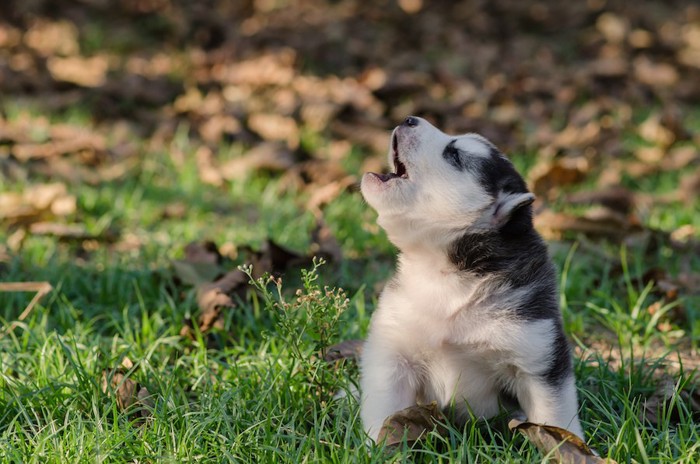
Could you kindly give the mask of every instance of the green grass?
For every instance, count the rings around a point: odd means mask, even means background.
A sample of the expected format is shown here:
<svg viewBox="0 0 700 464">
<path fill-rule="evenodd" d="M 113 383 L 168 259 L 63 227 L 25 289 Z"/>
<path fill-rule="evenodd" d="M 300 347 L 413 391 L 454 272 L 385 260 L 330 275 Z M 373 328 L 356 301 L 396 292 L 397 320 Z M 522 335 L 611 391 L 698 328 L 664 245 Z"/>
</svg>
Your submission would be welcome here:
<svg viewBox="0 0 700 464">
<path fill-rule="evenodd" d="M 218 188 L 202 184 L 196 175 L 195 148 L 183 131 L 174 142 L 184 154 L 184 164 L 174 163 L 166 152 L 143 153 L 143 162 L 131 177 L 94 186 L 72 184 L 68 190 L 77 197 L 78 209 L 72 220 L 83 222 L 94 234 L 111 227 L 134 236 L 142 243 L 138 249 L 119 252 L 102 247 L 77 258 L 79 246 L 47 237 L 28 236 L 20 253 L 0 270 L 3 281 L 47 280 L 56 288 L 26 319 L 0 341 L 0 461 L 5 462 L 187 462 L 191 461 L 282 462 L 538 462 L 543 457 L 531 444 L 495 423 L 473 421 L 458 429 L 450 425 L 448 437 L 430 436 L 421 446 L 405 446 L 394 452 L 366 445 L 353 392 L 359 377 L 354 364 L 327 365 L 314 358 L 322 344 L 364 336 L 376 299 L 376 287 L 393 271 L 393 249 L 376 226 L 374 214 L 356 192 L 345 192 L 325 209 L 325 220 L 342 245 L 346 260 L 320 267 L 316 282 L 294 270 L 284 277 L 281 297 L 272 285 L 265 293 L 248 295 L 225 319 L 225 329 L 215 334 L 215 343 L 200 333 L 193 341 L 178 336 L 185 319 L 197 313 L 194 290 L 175 286 L 168 261 L 180 257 L 187 242 L 205 240 L 257 247 L 268 237 L 299 251 L 307 249 L 315 219 L 304 207 L 304 193 L 279 190 L 279 178 L 261 174 Z M 697 348 L 700 338 L 698 299 L 683 299 L 684 321 L 672 320 L 674 331 L 661 333 L 646 308 L 659 297 L 639 279 L 649 267 L 660 266 L 677 274 L 681 256 L 664 245 L 654 254 L 600 243 L 601 250 L 625 263 L 621 271 L 610 261 L 568 241 L 551 246 L 560 271 L 566 329 L 581 346 L 597 339 L 634 347 L 639 358 L 645 348 L 662 347 L 671 353 L 680 335 Z M 609 362 L 606 353 L 596 353 L 576 361 L 582 420 L 592 448 L 621 462 L 693 462 L 700 449 L 700 429 L 682 401 L 678 400 L 679 424 L 667 410 L 656 425 L 642 421 L 644 400 L 655 391 L 654 364 L 639 361 Z M 141 426 L 100 389 L 102 371 L 116 367 L 126 356 L 136 364 L 129 375 L 155 396 L 152 416 Z M 298 288 L 307 296 L 326 285 L 343 288 L 349 300 L 342 315 L 333 312 L 341 300 L 316 300 L 295 312 L 286 312 L 275 305 L 282 298 L 291 303 Z M 677 205 L 653 208 L 646 224 L 671 230 L 698 218 L 697 206 Z M 32 294 L 0 292 L 0 325 L 7 326 L 19 316 Z M 639 183 L 645 192 L 667 189 L 678 174 L 664 173 Z M 162 218 L 163 207 L 176 200 L 188 205 L 183 218 Z M 689 371 L 679 375 L 680 388 L 691 392 L 696 382 Z M 2 187 L 18 191 L 46 179 L 32 178 Z M 353 151 L 347 166 L 361 165 L 361 151 Z M 332 330 L 319 334 L 318 328 L 328 321 Z M 227 156 L 236 156 L 243 148 L 233 146 Z M 691 265 L 698 270 L 700 258 L 692 257 Z M 531 168 L 531 159 L 517 162 Z M 0 243 L 10 235 L 2 229 Z"/>
</svg>

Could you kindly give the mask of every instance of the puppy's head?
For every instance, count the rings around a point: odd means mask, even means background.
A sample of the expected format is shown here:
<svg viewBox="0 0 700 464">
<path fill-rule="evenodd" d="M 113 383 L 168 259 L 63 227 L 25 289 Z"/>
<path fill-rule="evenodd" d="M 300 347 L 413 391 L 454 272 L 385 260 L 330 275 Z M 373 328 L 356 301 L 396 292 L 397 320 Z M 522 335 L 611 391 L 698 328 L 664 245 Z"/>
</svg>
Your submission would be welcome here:
<svg viewBox="0 0 700 464">
<path fill-rule="evenodd" d="M 403 123 L 394 129 L 388 154 L 389 164 L 394 170 L 388 174 L 366 173 L 362 179 L 361 188 L 364 198 L 379 214 L 378 222 L 387 232 L 391 241 L 402 249 L 422 244 L 447 245 L 466 232 L 480 233 L 499 229 L 508 223 L 515 211 L 532 203 L 534 196 L 528 191 L 524 181 L 507 158 L 486 139 L 476 134 L 453 136 L 447 135 L 422 118 L 408 117 Z"/>
</svg>

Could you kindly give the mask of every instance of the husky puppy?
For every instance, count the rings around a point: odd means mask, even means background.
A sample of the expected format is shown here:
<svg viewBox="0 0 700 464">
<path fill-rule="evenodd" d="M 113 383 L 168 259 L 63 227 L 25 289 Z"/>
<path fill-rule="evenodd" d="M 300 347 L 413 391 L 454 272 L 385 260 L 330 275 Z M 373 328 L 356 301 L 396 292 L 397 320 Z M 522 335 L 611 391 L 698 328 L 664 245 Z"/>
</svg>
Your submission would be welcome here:
<svg viewBox="0 0 700 464">
<path fill-rule="evenodd" d="M 395 172 L 387 174 L 365 173 L 360 188 L 366 201 L 378 212 L 378 223 L 400 250 L 397 273 L 383 291 L 372 319 L 361 362 L 361 416 L 366 433 L 376 441 L 384 419 L 409 406 L 434 402 L 462 422 L 472 415 L 486 419 L 499 413 L 499 399 L 515 398 L 530 422 L 560 426 L 582 437 L 570 350 L 562 328 L 555 271 L 543 241 L 533 227 L 531 204 L 535 198 L 509 160 L 491 142 L 476 134 L 449 136 L 419 117 L 409 117 L 393 131 L 388 159 Z"/>
</svg>

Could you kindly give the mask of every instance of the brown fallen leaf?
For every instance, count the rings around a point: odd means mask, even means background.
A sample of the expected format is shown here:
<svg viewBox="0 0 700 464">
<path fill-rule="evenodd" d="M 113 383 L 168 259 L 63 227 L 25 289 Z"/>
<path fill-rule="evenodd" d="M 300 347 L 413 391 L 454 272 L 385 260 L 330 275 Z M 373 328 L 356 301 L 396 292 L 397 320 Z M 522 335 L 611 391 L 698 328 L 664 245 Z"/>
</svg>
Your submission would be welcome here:
<svg viewBox="0 0 700 464">
<path fill-rule="evenodd" d="M 231 297 L 236 294 L 243 295 L 248 288 L 248 277 L 242 270 L 235 268 L 221 275 L 224 270 L 221 265 L 222 257 L 214 242 L 205 242 L 204 244 L 192 243 L 185 248 L 185 259 L 171 261 L 175 275 L 181 282 L 196 287 L 197 303 L 200 311 L 196 322 L 200 332 L 204 333 L 214 328 L 223 327 L 223 311 L 227 308 L 235 308 L 236 304 Z M 245 262 L 253 266 L 253 277 L 257 278 L 267 273 L 281 273 L 288 267 L 294 265 L 303 265 L 310 262 L 311 258 L 287 249 L 268 239 L 260 252 L 248 249 L 248 255 Z M 190 320 L 180 331 L 181 336 L 192 337 L 192 323 Z"/>
<path fill-rule="evenodd" d="M 26 33 L 24 39 L 25 43 L 31 48 L 35 50 L 43 56 L 50 56 L 55 54 L 64 55 L 74 55 L 79 53 L 80 47 L 78 41 L 79 33 L 76 25 L 71 22 L 66 20 L 52 21 L 42 18 L 37 18 Z"/>
<path fill-rule="evenodd" d="M 620 214 L 607 208 L 593 208 L 582 217 L 567 213 L 557 212 L 547 209 L 537 214 L 534 219 L 535 228 L 547 239 L 558 240 L 567 234 L 583 234 L 592 238 L 603 238 L 616 241 L 622 240 L 628 236 L 643 231 L 642 227 L 634 217 Z"/>
<path fill-rule="evenodd" d="M 285 171 L 293 166 L 295 162 L 294 156 L 290 150 L 282 144 L 273 142 L 265 142 L 255 147 L 242 156 L 231 160 L 223 164 L 220 169 L 221 174 L 223 178 L 230 181 L 242 179 L 252 172 L 261 170 L 279 172 Z"/>
<path fill-rule="evenodd" d="M 218 166 L 217 167 L 214 158 L 214 154 L 210 148 L 206 146 L 202 146 L 195 152 L 196 163 L 200 178 L 204 183 L 216 186 L 221 186 L 223 183 L 223 177 Z"/>
<path fill-rule="evenodd" d="M 21 193 L 15 192 L 0 193 L 0 221 L 4 220 L 11 224 L 35 222 L 44 218 L 54 216 L 66 216 L 74 213 L 76 209 L 76 198 L 67 192 L 66 186 L 61 183 L 32 185 Z"/>
<path fill-rule="evenodd" d="M 293 118 L 274 114 L 255 113 L 250 115 L 248 122 L 249 127 L 256 133 L 266 140 L 282 141 L 286 141 L 288 146 L 293 149 L 297 148 L 300 136 L 298 124 Z"/>
<path fill-rule="evenodd" d="M 140 425 L 144 424 L 146 419 L 152 415 L 154 406 L 154 401 L 152 396 L 146 388 L 141 386 L 135 381 L 130 378 L 119 369 L 110 371 L 106 370 L 102 371 L 101 386 L 102 392 L 116 399 L 117 406 L 119 410 L 133 416 L 136 419 L 135 424 Z"/>
<path fill-rule="evenodd" d="M 567 430 L 553 426 L 537 424 L 529 422 L 524 422 L 517 419 L 511 419 L 508 426 L 511 431 L 517 431 L 522 434 L 531 442 L 547 457 L 549 462 L 565 464 L 589 464 L 602 463 L 615 464 L 615 460 L 605 459 L 595 455 L 593 451 L 584 443 L 582 439 Z"/>
<path fill-rule="evenodd" d="M 104 136 L 86 129 L 67 124 L 55 124 L 48 129 L 47 139 L 23 141 L 17 141 L 11 149 L 12 154 L 22 163 L 32 160 L 45 160 L 67 154 L 80 154 L 80 158 L 83 163 L 95 163 L 98 159 L 103 158 L 107 147 L 107 142 Z"/>
<path fill-rule="evenodd" d="M 236 306 L 230 295 L 246 287 L 248 282 L 248 276 L 242 271 L 238 269 L 234 269 L 216 281 L 199 285 L 197 289 L 197 302 L 201 311 L 198 319 L 200 331 L 203 333 L 221 324 L 220 316 L 223 308 L 235 308 Z"/>
<path fill-rule="evenodd" d="M 559 187 L 575 184 L 583 180 L 586 176 L 589 170 L 589 164 L 585 158 L 575 157 L 577 158 L 563 158 L 552 161 L 546 161 L 539 164 L 532 168 L 528 177 L 532 192 L 539 197 L 548 198 L 555 193 L 559 194 Z"/>
<path fill-rule="evenodd" d="M 358 339 L 351 340 L 346 340 L 331 346 L 325 349 L 324 361 L 328 362 L 334 362 L 342 359 L 359 360 L 364 346 L 364 340 Z"/>
<path fill-rule="evenodd" d="M 407 443 L 414 443 L 419 440 L 426 437 L 428 433 L 434 430 L 442 436 L 446 436 L 448 432 L 446 428 L 442 423 L 445 422 L 444 416 L 438 409 L 436 402 L 433 402 L 428 405 L 415 405 L 401 410 L 386 418 L 379 433 L 377 441 L 379 443 L 384 442 L 386 446 L 391 447 L 398 445 L 405 439 Z"/>
<path fill-rule="evenodd" d="M 574 205 L 581 204 L 599 204 L 621 214 L 629 214 L 632 210 L 635 204 L 635 196 L 633 192 L 619 185 L 593 191 L 578 192 L 566 196 L 566 202 Z"/>
<path fill-rule="evenodd" d="M 0 282 L 0 292 L 36 292 L 35 295 L 25 308 L 16 321 L 13 322 L 0 333 L 0 339 L 15 328 L 19 322 L 23 321 L 28 316 L 39 301 L 54 288 L 52 286 L 49 282 L 44 281 L 42 282 Z"/>
<path fill-rule="evenodd" d="M 639 125 L 638 132 L 641 137 L 647 141 L 659 146 L 666 147 L 670 146 L 676 139 L 676 136 L 672 130 L 664 122 L 661 114 L 657 113 L 652 113 L 646 120 Z"/>
<path fill-rule="evenodd" d="M 87 58 L 79 56 L 63 57 L 52 56 L 47 59 L 47 67 L 53 78 L 59 81 L 69 82 L 84 87 L 98 87 L 102 85 L 106 82 L 106 77 L 109 66 L 109 62 L 106 56 L 95 56 Z"/>
<path fill-rule="evenodd" d="M 320 217 L 322 214 L 322 208 L 326 205 L 334 200 L 344 192 L 351 186 L 357 184 L 357 178 L 354 176 L 347 176 L 342 179 L 337 181 L 332 181 L 322 185 L 314 184 L 307 189 L 312 193 L 306 203 L 306 209 L 312 211 L 316 217 Z"/>
<path fill-rule="evenodd" d="M 121 410 L 126 410 L 136 402 L 137 398 L 136 396 L 138 384 L 137 382 L 129 378 L 123 373 L 118 371 L 112 372 L 111 376 L 105 369 L 102 375 L 102 391 L 107 394 L 116 398 L 118 408 Z"/>
<path fill-rule="evenodd" d="M 671 87 L 677 84 L 679 78 L 679 74 L 677 70 L 673 65 L 667 63 L 651 61 L 647 56 L 640 56 L 635 59 L 633 63 L 635 76 L 637 80 L 647 85 L 655 87 Z"/>
<path fill-rule="evenodd" d="M 625 58 L 612 56 L 610 57 L 602 57 L 590 62 L 588 66 L 588 70 L 593 77 L 604 79 L 620 79 L 626 76 L 628 72 L 628 63 Z"/>
</svg>

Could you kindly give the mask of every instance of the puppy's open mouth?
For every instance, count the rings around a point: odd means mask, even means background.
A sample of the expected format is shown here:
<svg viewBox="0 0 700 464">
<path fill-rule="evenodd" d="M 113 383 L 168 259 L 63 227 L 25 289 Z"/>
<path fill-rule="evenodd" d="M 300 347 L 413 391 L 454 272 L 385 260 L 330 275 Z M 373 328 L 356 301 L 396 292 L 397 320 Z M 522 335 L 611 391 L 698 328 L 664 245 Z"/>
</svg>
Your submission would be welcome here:
<svg viewBox="0 0 700 464">
<path fill-rule="evenodd" d="M 377 177 L 383 182 L 386 182 L 392 179 L 399 178 L 407 179 L 408 175 L 405 164 L 400 160 L 399 155 L 397 134 L 394 132 L 392 139 L 392 160 L 394 171 L 386 174 L 380 174 L 372 173 Z"/>
</svg>

